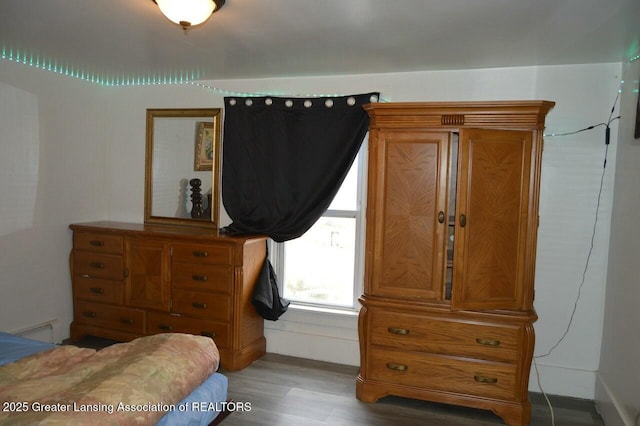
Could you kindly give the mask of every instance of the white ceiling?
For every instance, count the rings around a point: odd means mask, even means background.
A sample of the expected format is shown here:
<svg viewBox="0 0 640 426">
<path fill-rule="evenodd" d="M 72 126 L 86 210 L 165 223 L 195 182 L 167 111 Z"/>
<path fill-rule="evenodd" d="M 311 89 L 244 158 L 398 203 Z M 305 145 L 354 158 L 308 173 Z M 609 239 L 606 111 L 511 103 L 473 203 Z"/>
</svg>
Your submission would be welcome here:
<svg viewBox="0 0 640 426">
<path fill-rule="evenodd" d="M 0 0 L 0 54 L 17 61 L 56 67 L 76 73 L 94 74 L 119 79 L 151 78 L 161 75 L 189 79 L 214 79 L 311 76 L 449 69 L 484 68 L 560 64 L 622 62 L 640 54 L 640 0 L 243 0 L 230 0 L 204 24 L 185 33 L 162 15 L 152 0 Z"/>
</svg>

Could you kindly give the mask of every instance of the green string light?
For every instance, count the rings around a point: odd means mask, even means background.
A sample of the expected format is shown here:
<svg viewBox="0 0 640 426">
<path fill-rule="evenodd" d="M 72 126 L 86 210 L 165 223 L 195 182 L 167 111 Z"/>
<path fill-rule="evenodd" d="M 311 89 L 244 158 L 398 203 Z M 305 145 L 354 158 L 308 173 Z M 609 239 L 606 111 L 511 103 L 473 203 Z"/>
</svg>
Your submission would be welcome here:
<svg viewBox="0 0 640 426">
<path fill-rule="evenodd" d="M 91 83 L 109 87 L 124 86 L 179 85 L 191 85 L 226 96 L 247 97 L 281 96 L 302 97 L 332 97 L 347 96 L 343 94 L 292 94 L 272 92 L 245 92 L 229 90 L 212 86 L 196 81 L 201 78 L 203 71 L 199 70 L 187 71 L 183 70 L 167 72 L 130 75 L 125 74 L 113 75 L 99 74 L 84 68 L 78 69 L 67 63 L 29 52 L 12 49 L 3 44 L 0 53 L 0 59 L 6 60 L 37 69 L 67 76 Z M 379 102 L 388 102 L 380 97 Z"/>
</svg>

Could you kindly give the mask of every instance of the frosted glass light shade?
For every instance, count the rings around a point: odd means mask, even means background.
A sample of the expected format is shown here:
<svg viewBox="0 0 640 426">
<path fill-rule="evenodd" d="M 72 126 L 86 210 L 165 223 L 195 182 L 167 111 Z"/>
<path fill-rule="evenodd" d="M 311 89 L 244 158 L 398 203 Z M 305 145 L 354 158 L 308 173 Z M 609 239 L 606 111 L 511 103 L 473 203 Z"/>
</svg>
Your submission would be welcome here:
<svg viewBox="0 0 640 426">
<path fill-rule="evenodd" d="M 184 27 L 194 26 L 202 23 L 209 18 L 216 8 L 216 3 L 211 0 L 155 0 L 162 13 L 171 21 Z"/>
</svg>

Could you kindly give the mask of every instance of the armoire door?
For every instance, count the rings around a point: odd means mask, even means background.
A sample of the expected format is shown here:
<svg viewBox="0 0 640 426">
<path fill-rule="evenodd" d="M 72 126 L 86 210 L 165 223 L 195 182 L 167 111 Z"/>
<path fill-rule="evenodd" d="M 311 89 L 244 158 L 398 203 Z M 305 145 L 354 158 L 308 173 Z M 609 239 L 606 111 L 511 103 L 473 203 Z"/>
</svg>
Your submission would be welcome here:
<svg viewBox="0 0 640 426">
<path fill-rule="evenodd" d="M 532 227 L 530 223 L 530 184 L 534 178 L 531 174 L 532 133 L 528 131 L 473 129 L 464 129 L 460 131 L 459 146 L 459 166 L 457 183 L 454 262 L 453 266 L 452 309 L 461 310 L 524 309 L 524 298 L 528 241 Z"/>
<path fill-rule="evenodd" d="M 370 152 L 367 225 L 367 267 L 365 281 L 368 294 L 390 297 L 437 300 L 442 299 L 446 257 L 448 165 L 451 134 L 447 132 L 404 131 L 400 130 L 383 131 L 378 132 L 369 148 Z"/>
<path fill-rule="evenodd" d="M 127 273 L 125 289 L 125 301 L 128 306 L 154 309 L 168 312 L 170 308 L 170 244 L 167 242 L 148 239 L 126 238 L 126 263 Z"/>
</svg>

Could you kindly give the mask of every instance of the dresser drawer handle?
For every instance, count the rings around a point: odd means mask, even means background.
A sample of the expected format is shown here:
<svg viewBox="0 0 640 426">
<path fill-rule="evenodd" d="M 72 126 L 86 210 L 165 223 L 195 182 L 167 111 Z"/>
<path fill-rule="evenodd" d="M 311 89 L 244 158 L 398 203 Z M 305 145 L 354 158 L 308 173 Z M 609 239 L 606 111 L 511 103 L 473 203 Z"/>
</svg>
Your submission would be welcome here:
<svg viewBox="0 0 640 426">
<path fill-rule="evenodd" d="M 193 251 L 193 256 L 198 257 L 206 257 L 208 256 L 208 252 L 206 251 Z"/>
<path fill-rule="evenodd" d="M 498 340 L 492 339 L 476 338 L 476 342 L 479 344 L 489 346 L 496 347 L 500 345 L 500 341 Z"/>
<path fill-rule="evenodd" d="M 103 269 L 105 268 L 105 264 L 101 262 L 92 262 L 88 265 L 91 267 L 97 269 Z"/>
<path fill-rule="evenodd" d="M 207 281 L 208 279 L 208 277 L 203 275 L 192 275 L 192 280 L 197 281 Z"/>
<path fill-rule="evenodd" d="M 214 332 L 201 331 L 203 332 L 199 333 L 203 336 L 207 337 L 212 338 L 212 339 L 216 337 L 216 333 Z"/>
<path fill-rule="evenodd" d="M 207 304 L 206 303 L 194 302 L 192 303 L 192 307 L 199 309 L 205 309 L 207 308 Z"/>
<path fill-rule="evenodd" d="M 82 274 L 81 277 L 84 278 L 91 278 L 91 275 L 87 274 Z"/>
<path fill-rule="evenodd" d="M 479 383 L 492 384 L 494 384 L 498 382 L 498 379 L 496 378 L 483 376 L 475 375 L 474 378 L 475 381 Z"/>
<path fill-rule="evenodd" d="M 121 318 L 120 321 L 122 324 L 129 325 L 133 325 L 134 321 L 134 320 L 127 318 Z"/>
<path fill-rule="evenodd" d="M 173 329 L 174 328 L 170 325 L 169 325 L 162 324 L 158 325 L 158 328 L 163 331 L 172 331 Z"/>
<path fill-rule="evenodd" d="M 400 335 L 408 335 L 410 331 L 408 329 L 389 327 L 388 329 L 389 334 L 390 333 Z"/>
<path fill-rule="evenodd" d="M 98 247 L 102 247 L 104 246 L 104 242 L 99 240 L 91 240 L 89 244 L 92 246 Z"/>
<path fill-rule="evenodd" d="M 397 371 L 406 371 L 408 368 L 408 366 L 403 364 L 387 363 L 386 366 L 389 369 Z"/>
<path fill-rule="evenodd" d="M 102 288 L 92 287 L 91 289 L 90 287 L 90 292 L 96 294 L 104 294 L 104 289 Z"/>
<path fill-rule="evenodd" d="M 96 316 L 97 316 L 95 312 L 86 311 L 81 314 L 85 317 L 90 318 L 96 318 Z"/>
</svg>

